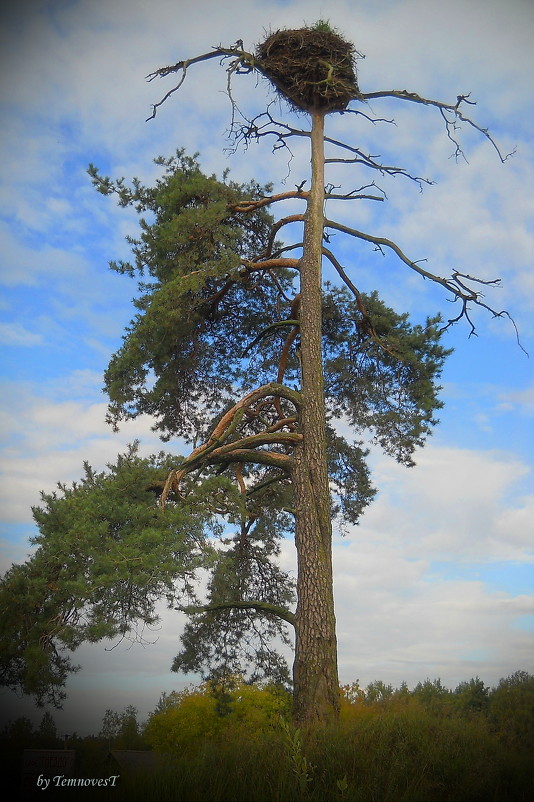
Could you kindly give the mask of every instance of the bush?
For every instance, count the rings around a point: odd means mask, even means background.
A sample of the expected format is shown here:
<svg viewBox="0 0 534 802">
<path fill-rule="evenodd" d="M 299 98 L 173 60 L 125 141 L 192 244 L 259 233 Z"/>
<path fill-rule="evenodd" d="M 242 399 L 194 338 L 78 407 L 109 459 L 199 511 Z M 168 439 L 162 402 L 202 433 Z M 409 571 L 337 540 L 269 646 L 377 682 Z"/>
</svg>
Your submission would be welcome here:
<svg viewBox="0 0 534 802">
<path fill-rule="evenodd" d="M 222 727 L 222 720 L 217 711 L 217 703 L 214 697 L 202 691 L 186 690 L 176 695 L 176 704 L 151 716 L 145 730 L 145 737 L 147 741 L 156 751 L 171 754 L 179 754 L 194 751 L 200 742 L 210 738 L 219 732 Z"/>
<path fill-rule="evenodd" d="M 234 735 L 258 738 L 277 725 L 281 716 L 290 716 L 291 697 L 285 690 L 271 686 L 264 687 L 246 684 L 241 679 L 233 679 L 222 684 L 208 682 L 198 688 L 173 694 L 165 700 L 163 708 L 151 715 L 145 730 L 145 737 L 155 750 L 173 755 L 186 752 L 190 754 L 196 750 L 200 744 L 219 735 L 224 735 L 226 740 Z"/>
</svg>

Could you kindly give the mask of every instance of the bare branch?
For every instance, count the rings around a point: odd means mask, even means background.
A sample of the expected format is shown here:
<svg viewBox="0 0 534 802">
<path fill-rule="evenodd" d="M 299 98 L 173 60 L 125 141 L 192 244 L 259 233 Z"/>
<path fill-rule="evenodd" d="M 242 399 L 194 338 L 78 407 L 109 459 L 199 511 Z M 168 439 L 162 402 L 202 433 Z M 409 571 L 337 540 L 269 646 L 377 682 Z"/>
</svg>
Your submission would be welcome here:
<svg viewBox="0 0 534 802">
<path fill-rule="evenodd" d="M 361 150 L 342 141 L 333 139 L 329 137 L 325 137 L 325 141 L 335 146 L 355 154 L 354 158 L 333 157 L 325 158 L 325 164 L 337 163 L 350 164 L 361 164 L 377 171 L 384 175 L 401 175 L 419 184 L 420 188 L 424 184 L 431 185 L 434 183 L 432 180 L 418 176 L 414 176 L 407 172 L 404 168 L 388 165 L 384 165 L 376 160 L 381 157 L 377 155 L 364 154 Z"/>
<path fill-rule="evenodd" d="M 334 111 L 333 113 L 337 113 L 341 115 L 348 114 L 352 114 L 360 116 L 372 123 L 374 125 L 378 123 L 382 123 L 391 124 L 395 126 L 397 125 L 395 120 L 392 119 L 373 117 L 364 113 L 360 109 L 346 108 L 347 109 Z M 360 97 L 359 100 L 363 99 L 363 97 Z"/>
<path fill-rule="evenodd" d="M 385 193 L 381 196 L 367 194 L 363 194 L 358 190 L 354 190 L 350 192 L 345 194 L 325 193 L 325 200 L 362 200 L 360 199 L 379 201 L 384 201 L 386 197 Z"/>
<path fill-rule="evenodd" d="M 456 103 L 452 104 L 425 98 L 417 94 L 403 90 L 389 90 L 363 94 L 362 99 L 366 101 L 377 98 L 389 97 L 438 108 L 445 122 L 447 134 L 455 146 L 455 157 L 465 157 L 461 148 L 453 133 L 456 129 L 458 120 L 465 123 L 483 135 L 491 144 L 497 153 L 502 164 L 515 153 L 515 149 L 511 152 L 504 155 L 487 129 L 482 127 L 460 111 L 461 104 L 476 105 L 474 101 L 468 100 L 470 93 L 457 96 Z"/>
<path fill-rule="evenodd" d="M 280 229 L 284 226 L 296 222 L 304 222 L 304 214 L 294 214 L 281 219 L 274 223 L 271 229 L 265 253 L 266 258 L 267 257 L 271 256 L 275 238 Z"/>
<path fill-rule="evenodd" d="M 229 208 L 236 213 L 248 213 L 280 201 L 293 198 L 304 199 L 308 198 L 309 192 L 298 189 L 295 191 L 290 191 L 271 196 L 267 196 L 257 200 L 244 200 L 230 206 Z"/>
<path fill-rule="evenodd" d="M 165 77 L 170 74 L 175 73 L 182 73 L 181 77 L 177 85 L 167 92 L 163 98 L 157 103 L 152 106 L 153 111 L 147 121 L 155 118 L 158 108 L 175 92 L 179 89 L 186 79 L 188 67 L 193 64 L 219 57 L 223 59 L 234 57 L 234 61 L 229 69 L 233 72 L 238 72 L 241 67 L 245 73 L 250 71 L 254 62 L 254 56 L 240 48 L 224 48 L 220 46 L 208 52 L 192 58 L 180 61 L 173 65 L 161 68 L 149 74 L 145 79 L 149 82 L 159 77 Z"/>
<path fill-rule="evenodd" d="M 379 338 L 365 307 L 361 293 L 354 284 L 346 273 L 344 269 L 335 256 L 327 249 L 323 247 L 323 254 L 327 257 L 334 267 L 343 281 L 353 294 L 356 300 L 357 305 L 362 317 L 362 321 L 363 327 L 366 333 L 382 350 L 398 359 L 400 357 L 386 346 Z"/>
<path fill-rule="evenodd" d="M 386 238 L 374 236 L 343 225 L 339 223 L 325 219 L 324 223 L 325 227 L 337 230 L 354 237 L 364 240 L 373 244 L 383 253 L 385 248 L 392 250 L 403 263 L 425 278 L 439 284 L 452 294 L 455 301 L 460 301 L 462 309 L 459 315 L 455 318 L 449 320 L 443 331 L 464 317 L 468 320 L 472 328 L 471 335 L 476 331 L 469 315 L 469 304 L 472 303 L 487 310 L 495 317 L 507 317 L 514 322 L 506 310 L 497 311 L 483 301 L 484 294 L 470 286 L 466 282 L 487 286 L 496 286 L 500 284 L 501 279 L 487 280 L 480 279 L 458 271 L 454 271 L 451 277 L 447 279 L 432 273 L 421 267 L 420 260 L 416 262 L 408 258 L 396 243 Z"/>
<path fill-rule="evenodd" d="M 285 146 L 285 139 L 293 137 L 310 137 L 310 131 L 295 128 L 274 118 L 270 112 L 271 102 L 265 111 L 250 119 L 240 112 L 246 124 L 231 130 L 236 143 L 243 142 L 247 143 L 252 140 L 258 140 L 266 136 L 274 136 L 277 141 L 273 147 L 273 151 Z"/>
<path fill-rule="evenodd" d="M 245 151 L 252 140 L 257 142 L 262 138 L 268 136 L 275 136 L 275 141 L 272 147 L 272 153 L 285 148 L 288 152 L 287 174 L 283 182 L 288 178 L 291 172 L 291 165 L 294 155 L 287 141 L 292 136 L 310 137 L 310 132 L 294 128 L 273 118 L 269 110 L 272 103 L 268 104 L 268 109 L 250 120 L 241 112 L 231 95 L 230 84 L 227 91 L 232 105 L 232 112 L 231 123 L 228 135 L 233 141 L 233 146 L 225 150 L 233 155 L 242 144 Z M 245 120 L 245 124 L 237 126 L 235 120 L 237 112 Z"/>
<path fill-rule="evenodd" d="M 255 262 L 244 259 L 241 260 L 241 264 L 248 270 L 272 270 L 278 268 L 287 268 L 299 270 L 299 259 L 273 257 Z M 292 246 L 281 249 L 281 251 L 288 250 L 299 246 Z"/>
</svg>

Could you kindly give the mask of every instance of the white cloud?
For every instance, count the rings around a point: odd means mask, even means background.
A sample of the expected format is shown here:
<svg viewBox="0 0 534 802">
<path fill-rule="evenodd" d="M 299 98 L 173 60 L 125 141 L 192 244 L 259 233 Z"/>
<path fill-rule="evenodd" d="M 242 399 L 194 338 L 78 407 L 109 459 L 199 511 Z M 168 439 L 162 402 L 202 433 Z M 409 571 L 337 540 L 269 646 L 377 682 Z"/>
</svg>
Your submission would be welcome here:
<svg viewBox="0 0 534 802">
<path fill-rule="evenodd" d="M 504 411 L 508 411 L 516 409 L 521 413 L 527 415 L 532 415 L 534 412 L 534 386 L 523 390 L 503 392 L 499 395 L 500 401 L 498 408 Z"/>
<path fill-rule="evenodd" d="M 375 469 L 375 481 L 386 496 L 370 508 L 358 529 L 358 535 L 389 543 L 401 542 L 405 555 L 411 559 L 438 559 L 460 561 L 530 559 L 533 527 L 523 528 L 520 517 L 515 518 L 515 528 L 504 537 L 497 527 L 497 521 L 509 508 L 524 509 L 528 518 L 529 499 L 516 499 L 515 487 L 530 474 L 529 466 L 511 455 L 465 449 L 441 447 L 430 444 L 416 455 L 417 467 L 407 470 L 390 461 L 379 462 Z"/>
<path fill-rule="evenodd" d="M 503 593 L 491 592 L 477 581 L 427 581 L 422 573 L 414 577 L 413 567 L 408 563 L 402 581 L 392 589 L 388 581 L 387 568 L 380 574 L 378 559 L 372 570 L 373 582 L 363 580 L 357 552 L 353 556 L 354 574 L 347 573 L 352 559 L 343 551 L 344 575 L 337 578 L 336 595 L 340 660 L 340 672 L 346 682 L 359 677 L 364 683 L 379 678 L 398 684 L 404 679 L 412 685 L 428 676 L 441 678 L 449 687 L 478 673 L 488 684 L 496 684 L 499 678 L 529 664 L 532 642 L 531 633 L 514 628 L 518 615 L 534 612 L 534 597 L 510 597 Z M 389 554 L 382 554 L 382 559 L 388 559 Z M 346 601 L 350 591 L 350 605 Z"/>
<path fill-rule="evenodd" d="M 9 345 L 29 347 L 43 345 L 44 341 L 42 335 L 37 333 L 31 332 L 21 325 L 16 323 L 0 323 L 0 342 Z"/>
<path fill-rule="evenodd" d="M 107 404 L 81 400 L 55 400 L 35 394 L 31 389 L 15 386 L 7 387 L 1 411 L 1 426 L 6 444 L 2 456 L 2 480 L 0 484 L 0 501 L 4 521 L 11 523 L 26 523 L 31 521 L 31 506 L 39 503 L 40 491 L 50 492 L 61 482 L 67 484 L 80 478 L 83 472 L 83 463 L 86 459 L 96 470 L 103 470 L 106 464 L 115 460 L 117 454 L 126 450 L 127 444 L 140 439 L 140 453 L 144 456 L 164 450 L 179 452 L 180 442 L 166 448 L 151 429 L 153 422 L 147 415 L 123 425 L 119 434 L 114 434 L 105 420 Z M 77 371 L 59 392 L 64 393 L 68 385 L 75 396 L 84 388 L 92 395 L 100 380 L 96 374 Z"/>
</svg>

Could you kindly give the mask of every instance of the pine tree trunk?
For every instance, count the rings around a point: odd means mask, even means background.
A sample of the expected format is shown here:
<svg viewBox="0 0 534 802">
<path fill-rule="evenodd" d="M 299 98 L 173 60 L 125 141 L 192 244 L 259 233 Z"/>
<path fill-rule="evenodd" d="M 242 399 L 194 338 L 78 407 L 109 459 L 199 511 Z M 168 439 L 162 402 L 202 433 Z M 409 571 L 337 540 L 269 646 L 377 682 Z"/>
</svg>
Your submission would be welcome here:
<svg viewBox="0 0 534 802">
<path fill-rule="evenodd" d="M 295 660 L 294 665 L 294 717 L 297 723 L 307 726 L 326 721 L 336 716 L 339 709 L 339 688 L 337 666 L 337 650 L 333 593 L 332 552 L 332 530 L 326 448 L 324 387 L 322 357 L 321 275 L 324 204 L 324 115 L 316 112 L 312 117 L 312 184 L 306 213 L 303 254 L 300 265 L 300 315 L 302 391 L 301 429 L 304 441 L 296 448 L 293 478 L 295 497 L 297 559 L 298 563 Z"/>
</svg>

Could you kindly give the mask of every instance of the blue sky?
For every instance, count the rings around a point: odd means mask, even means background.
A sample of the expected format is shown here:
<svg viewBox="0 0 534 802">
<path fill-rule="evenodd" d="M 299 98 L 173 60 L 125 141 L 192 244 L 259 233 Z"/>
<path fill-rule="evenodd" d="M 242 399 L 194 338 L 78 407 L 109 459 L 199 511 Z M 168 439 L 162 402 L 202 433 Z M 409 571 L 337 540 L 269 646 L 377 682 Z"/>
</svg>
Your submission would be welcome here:
<svg viewBox="0 0 534 802">
<path fill-rule="evenodd" d="M 403 178 L 381 180 L 388 202 L 328 211 L 355 227 L 395 240 L 412 259 L 427 258 L 426 268 L 446 276 L 455 268 L 487 279 L 502 277 L 502 288 L 487 293 L 488 304 L 512 313 L 529 358 L 519 349 L 511 323 L 476 313 L 477 338 L 462 324 L 451 331 L 446 342 L 455 348 L 443 375 L 441 423 L 412 470 L 403 469 L 378 452 L 372 455 L 373 477 L 381 493 L 358 527 L 335 542 L 336 597 L 341 681 L 415 682 L 439 676 L 450 687 L 477 674 L 490 685 L 519 668 L 532 671 L 534 603 L 533 381 L 534 127 L 533 51 L 534 7 L 529 0 L 439 0 L 234 2 L 231 15 L 216 1 L 160 0 L 19 0 L 2 6 L 2 162 L 0 235 L 2 239 L 0 333 L 3 385 L 0 406 L 2 425 L 2 569 L 26 558 L 33 525 L 30 510 L 42 491 L 80 477 L 83 459 L 100 469 L 137 436 L 147 454 L 161 449 L 147 419 L 133 422 L 116 435 L 106 426 L 102 374 L 130 318 L 135 284 L 108 271 L 108 260 L 129 257 L 125 236 L 136 233 L 135 217 L 93 191 L 85 171 L 90 161 L 111 175 L 153 180 L 158 173 L 151 159 L 180 147 L 199 152 L 203 169 L 220 175 L 227 166 L 236 180 L 271 180 L 279 190 L 307 176 L 308 154 L 298 145 L 287 181 L 287 156 L 271 154 L 267 144 L 231 156 L 224 153 L 230 113 L 223 70 L 214 62 L 198 65 L 182 88 L 149 123 L 144 120 L 174 79 L 146 84 L 144 77 L 157 67 L 242 39 L 252 49 L 268 30 L 328 19 L 367 56 L 357 64 L 362 91 L 407 89 L 448 102 L 469 91 L 477 103 L 472 114 L 514 158 L 502 165 L 488 141 L 463 129 L 466 160 L 455 161 L 438 112 L 409 104 L 374 101 L 372 114 L 395 118 L 396 125 L 370 125 L 348 115 L 331 121 L 329 131 L 437 183 L 423 190 Z M 152 648 L 84 646 L 77 656 L 85 668 L 68 683 L 69 699 L 56 720 L 65 730 L 98 731 L 105 709 L 137 704 L 142 716 L 155 707 L 160 693 L 192 680 L 169 673 L 183 619 L 165 611 Z M 418 319 L 451 308 L 443 293 L 389 256 L 376 255 L 369 246 L 335 238 L 332 244 L 361 290 L 378 289 L 388 303 Z M 246 111 L 260 110 L 269 96 L 265 85 L 243 75 L 235 86 L 239 102 Z M 352 189 L 370 177 L 346 167 L 333 169 L 328 179 Z M 27 702 L 3 694 L 0 699 L 15 714 L 30 714 Z M 291 542 L 281 552 L 285 568 L 295 567 Z"/>
</svg>

